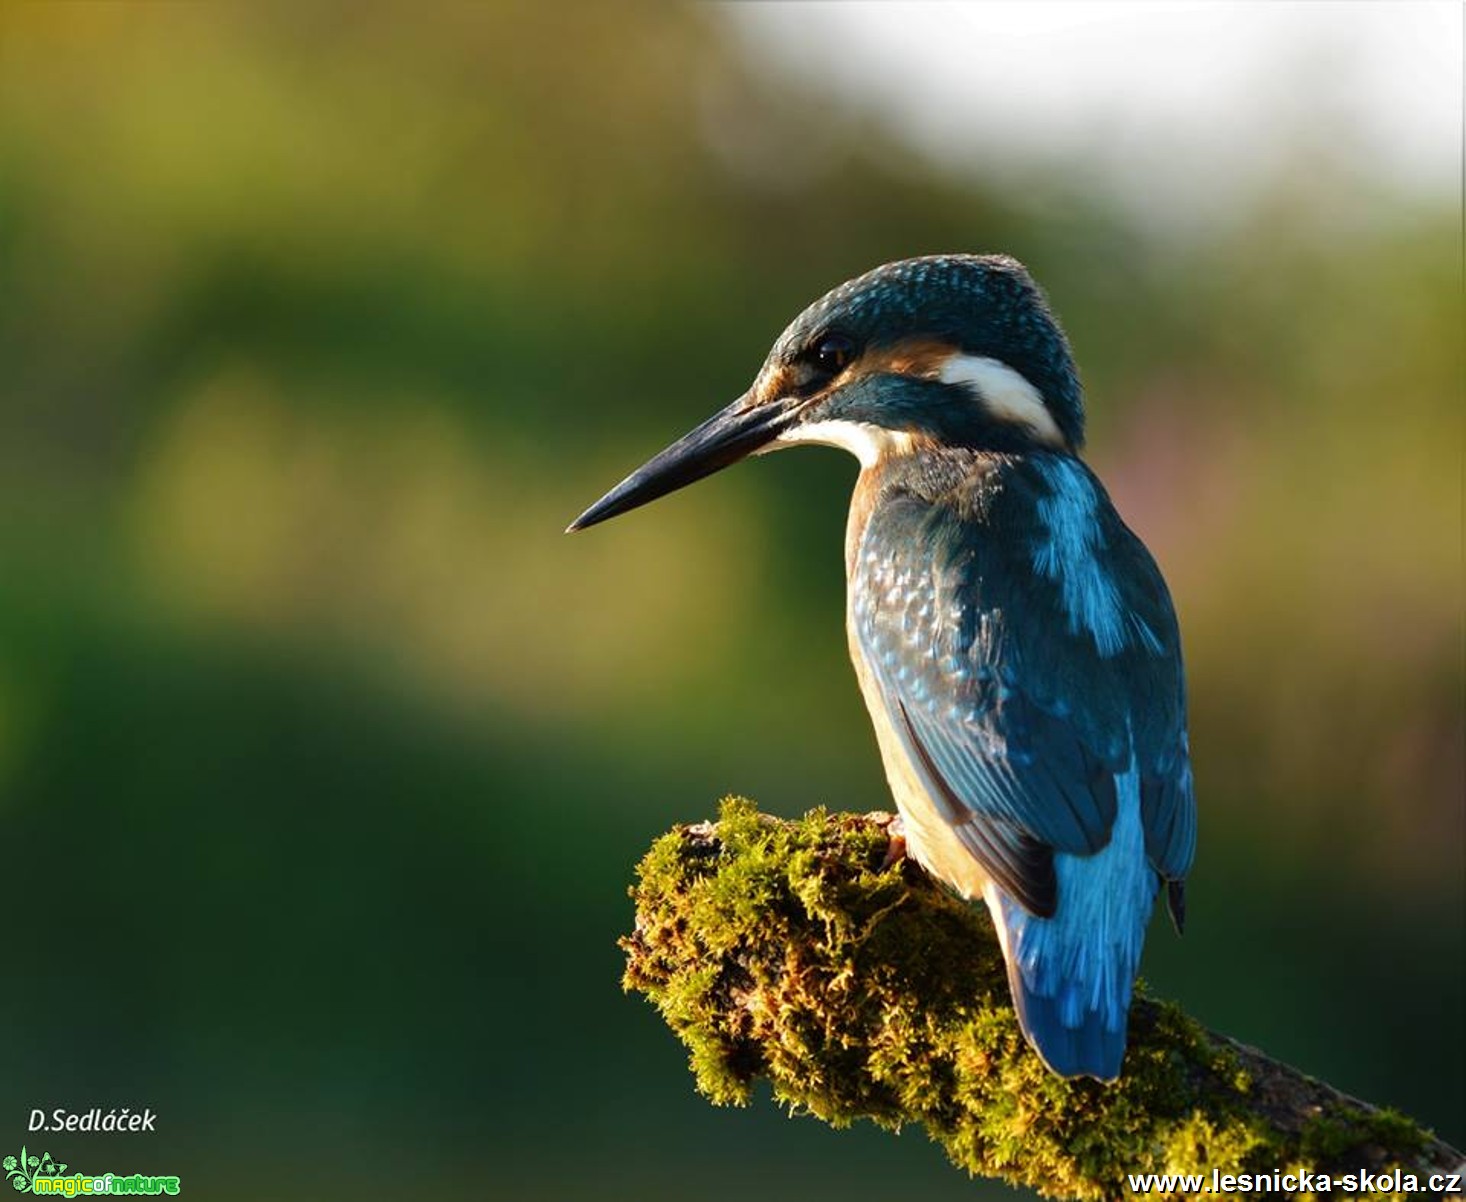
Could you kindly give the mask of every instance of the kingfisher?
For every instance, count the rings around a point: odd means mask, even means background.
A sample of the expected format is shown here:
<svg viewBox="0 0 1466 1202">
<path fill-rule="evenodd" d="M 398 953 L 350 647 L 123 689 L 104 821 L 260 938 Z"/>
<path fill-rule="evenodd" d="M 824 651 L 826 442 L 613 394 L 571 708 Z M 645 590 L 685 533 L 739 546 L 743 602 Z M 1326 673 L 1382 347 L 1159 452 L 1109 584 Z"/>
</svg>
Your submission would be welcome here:
<svg viewBox="0 0 1466 1202">
<path fill-rule="evenodd" d="M 747 392 L 648 461 L 575 519 L 570 532 L 605 521 L 753 455 L 808 442 L 843 448 L 861 463 L 845 535 L 848 645 L 897 808 L 904 848 L 932 876 L 991 913 L 1021 1030 L 1050 1070 L 1062 1076 L 1115 1080 L 1121 1071 L 1130 1001 L 1149 919 L 1162 886 L 1176 932 L 1184 929 L 1184 881 L 1193 862 L 1196 823 L 1179 630 L 1169 591 L 1151 554 L 1121 519 L 1100 481 L 1080 457 L 1085 421 L 1081 387 L 1067 338 L 1040 288 L 1019 261 L 1003 255 L 954 254 L 891 262 L 838 286 L 804 310 L 780 335 Z"/>
</svg>

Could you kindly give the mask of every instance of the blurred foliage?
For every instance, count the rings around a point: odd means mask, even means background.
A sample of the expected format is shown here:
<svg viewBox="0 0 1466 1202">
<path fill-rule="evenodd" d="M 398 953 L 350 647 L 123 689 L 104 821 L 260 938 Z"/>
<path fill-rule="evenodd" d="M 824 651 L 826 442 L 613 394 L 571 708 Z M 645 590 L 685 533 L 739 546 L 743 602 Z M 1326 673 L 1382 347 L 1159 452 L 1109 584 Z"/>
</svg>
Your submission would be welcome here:
<svg viewBox="0 0 1466 1202">
<path fill-rule="evenodd" d="M 561 538 L 564 522 L 650 452 L 741 391 L 782 323 L 827 286 L 885 259 L 945 249 L 1006 250 L 1027 261 L 1065 318 L 1091 397 L 1093 460 L 1171 578 L 1186 636 L 1204 833 L 1186 942 L 1155 933 L 1147 975 L 1211 1024 L 1462 1138 L 1463 1036 L 1460 415 L 1463 370 L 1460 219 L 1315 156 L 1225 229 L 1165 240 L 1087 196 L 1082 172 L 1007 191 L 945 176 L 885 129 L 738 57 L 715 10 L 518 4 L 485 7 L 9 5 L 0 15 L 0 795 L 13 973 L 0 1010 L 9 1039 L 1 1115 L 40 1105 L 152 1105 L 159 1136 L 109 1139 L 104 1157 L 205 1179 L 214 1197 L 256 1196 L 233 1172 L 294 1171 L 302 1195 L 398 1193 L 405 1173 L 449 1194 L 542 1197 L 685 1194 L 687 1174 L 729 1198 L 778 1172 L 789 1193 L 972 1195 L 932 1148 L 706 1111 L 691 1097 L 675 1045 L 615 989 L 630 867 L 652 834 L 738 790 L 792 813 L 819 802 L 860 810 L 889 804 L 844 649 L 839 541 L 852 466 L 813 452 L 746 467 L 590 535 Z M 104 1147 L 56 1142 L 55 1154 L 90 1167 Z"/>
</svg>

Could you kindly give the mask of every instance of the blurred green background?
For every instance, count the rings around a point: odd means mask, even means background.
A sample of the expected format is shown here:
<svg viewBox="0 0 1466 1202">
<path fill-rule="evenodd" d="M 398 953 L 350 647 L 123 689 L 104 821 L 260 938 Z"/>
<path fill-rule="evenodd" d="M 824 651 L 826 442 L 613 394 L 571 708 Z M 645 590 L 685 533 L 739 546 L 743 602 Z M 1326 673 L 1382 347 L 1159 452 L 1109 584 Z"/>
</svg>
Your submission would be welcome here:
<svg viewBox="0 0 1466 1202">
<path fill-rule="evenodd" d="M 832 451 L 775 456 L 573 540 L 563 524 L 647 455 L 740 392 L 785 321 L 827 287 L 882 260 L 938 250 L 1007 250 L 1029 263 L 1066 322 L 1088 386 L 1092 460 L 1169 575 L 1186 638 L 1202 834 L 1186 940 L 1154 928 L 1145 975 L 1206 1021 L 1357 1094 L 1464 1137 L 1460 226 L 1458 199 L 1414 192 L 1332 153 L 1325 119 L 1222 214 L 1180 230 L 1096 187 L 1084 162 L 984 174 L 980 155 L 933 157 L 872 107 L 774 60 L 727 10 L 525 4 L 487 7 L 9 5 L 0 15 L 0 815 L 7 985 L 0 993 L 0 1139 L 90 1170 L 173 1172 L 202 1197 L 773 1198 L 982 1197 L 919 1133 L 833 1132 L 772 1106 L 717 1112 L 693 1094 L 682 1051 L 650 1009 L 617 989 L 631 868 L 654 836 L 738 791 L 781 813 L 890 804 L 845 651 L 840 543 L 853 465 Z M 27 1136 L 29 1108 L 152 1107 L 153 1136 Z"/>
</svg>

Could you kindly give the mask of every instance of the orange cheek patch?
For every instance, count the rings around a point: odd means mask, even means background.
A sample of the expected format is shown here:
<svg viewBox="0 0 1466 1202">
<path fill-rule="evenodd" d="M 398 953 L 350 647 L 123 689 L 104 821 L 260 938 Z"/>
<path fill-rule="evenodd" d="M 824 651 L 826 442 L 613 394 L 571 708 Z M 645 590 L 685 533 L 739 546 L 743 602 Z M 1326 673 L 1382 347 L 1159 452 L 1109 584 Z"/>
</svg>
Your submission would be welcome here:
<svg viewBox="0 0 1466 1202">
<path fill-rule="evenodd" d="M 912 340 L 866 352 L 846 370 L 850 378 L 875 374 L 895 374 L 934 379 L 939 377 L 945 365 L 958 350 L 950 344 L 933 340 Z"/>
<path fill-rule="evenodd" d="M 954 345 L 934 340 L 913 339 L 895 345 L 867 351 L 852 362 L 810 401 L 863 377 L 878 374 L 892 374 L 931 379 L 940 379 L 945 367 L 958 352 Z M 767 367 L 755 382 L 751 393 L 755 404 L 762 404 L 799 393 L 810 381 L 812 369 L 801 363 L 780 363 Z"/>
</svg>

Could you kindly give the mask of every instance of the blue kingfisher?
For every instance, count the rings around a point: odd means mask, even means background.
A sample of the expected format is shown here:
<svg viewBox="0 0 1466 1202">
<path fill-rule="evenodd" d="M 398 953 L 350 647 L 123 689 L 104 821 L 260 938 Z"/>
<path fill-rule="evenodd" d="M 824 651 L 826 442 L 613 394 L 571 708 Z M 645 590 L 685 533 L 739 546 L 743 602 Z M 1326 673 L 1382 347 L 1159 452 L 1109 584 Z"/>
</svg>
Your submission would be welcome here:
<svg viewBox="0 0 1466 1202">
<path fill-rule="evenodd" d="M 840 446 L 861 461 L 846 533 L 848 643 L 910 854 L 934 877 L 989 908 L 1005 957 L 1012 998 L 1026 1038 L 1054 1073 L 1114 1080 L 1124 1057 L 1128 1010 L 1149 916 L 1162 882 L 1177 932 L 1184 923 L 1184 882 L 1194 855 L 1195 814 L 1178 625 L 1162 573 L 1079 455 L 1084 435 L 1083 397 L 1068 343 L 1042 292 L 1021 264 L 1006 256 L 946 255 L 889 263 L 832 290 L 797 317 L 778 339 L 749 390 L 617 485 L 571 524 L 572 532 L 626 512 L 749 456 L 802 442 Z"/>
</svg>

